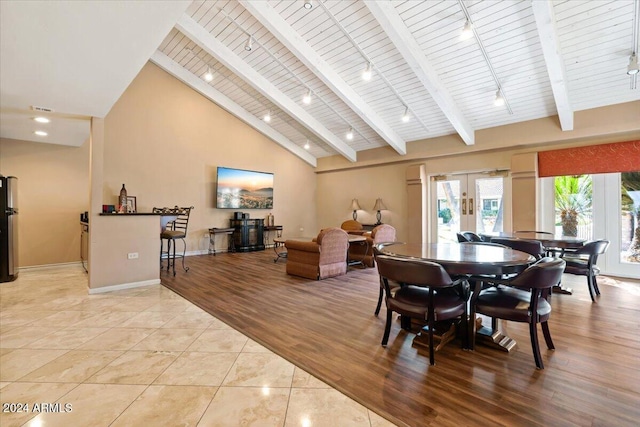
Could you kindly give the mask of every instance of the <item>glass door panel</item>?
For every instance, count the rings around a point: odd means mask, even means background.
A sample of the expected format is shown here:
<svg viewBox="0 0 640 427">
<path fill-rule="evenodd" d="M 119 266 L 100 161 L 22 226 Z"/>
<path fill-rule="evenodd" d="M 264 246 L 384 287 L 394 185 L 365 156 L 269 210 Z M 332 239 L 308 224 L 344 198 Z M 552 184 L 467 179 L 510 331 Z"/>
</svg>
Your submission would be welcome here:
<svg viewBox="0 0 640 427">
<path fill-rule="evenodd" d="M 486 174 L 464 174 L 436 178 L 432 181 L 431 194 L 431 204 L 436 208 L 431 211 L 432 241 L 437 242 L 457 242 L 457 233 L 461 231 L 472 231 L 477 233 L 503 231 L 505 218 L 503 205 L 504 183 L 504 177 L 493 177 Z"/>
<path fill-rule="evenodd" d="M 640 172 L 627 172 L 620 174 L 621 187 L 619 207 L 620 217 L 620 246 L 617 252 L 620 264 L 625 264 L 629 267 L 635 266 L 640 273 Z"/>
</svg>

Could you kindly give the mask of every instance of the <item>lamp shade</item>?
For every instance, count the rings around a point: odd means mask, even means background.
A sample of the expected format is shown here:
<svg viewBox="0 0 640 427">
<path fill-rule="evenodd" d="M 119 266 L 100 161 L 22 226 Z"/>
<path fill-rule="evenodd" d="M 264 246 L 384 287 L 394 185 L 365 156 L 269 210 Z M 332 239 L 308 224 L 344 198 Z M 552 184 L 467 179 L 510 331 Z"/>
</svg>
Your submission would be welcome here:
<svg viewBox="0 0 640 427">
<path fill-rule="evenodd" d="M 374 206 L 373 209 L 374 210 L 376 211 L 387 210 L 387 208 L 384 204 L 381 198 L 377 198 Z"/>
<path fill-rule="evenodd" d="M 361 208 L 357 199 L 354 198 L 351 203 L 351 210 L 353 211 L 357 210 L 361 210 Z"/>
</svg>

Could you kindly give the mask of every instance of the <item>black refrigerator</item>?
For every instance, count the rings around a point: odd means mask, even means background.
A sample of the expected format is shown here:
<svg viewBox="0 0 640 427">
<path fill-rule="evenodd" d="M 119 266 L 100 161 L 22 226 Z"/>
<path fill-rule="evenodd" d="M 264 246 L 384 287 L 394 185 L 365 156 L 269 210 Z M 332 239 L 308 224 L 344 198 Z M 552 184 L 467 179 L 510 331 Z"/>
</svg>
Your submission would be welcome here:
<svg viewBox="0 0 640 427">
<path fill-rule="evenodd" d="M 18 275 L 18 238 L 17 234 L 18 224 L 17 178 L 12 176 L 6 177 L 0 175 L 0 282 L 8 282 L 16 279 Z"/>
</svg>

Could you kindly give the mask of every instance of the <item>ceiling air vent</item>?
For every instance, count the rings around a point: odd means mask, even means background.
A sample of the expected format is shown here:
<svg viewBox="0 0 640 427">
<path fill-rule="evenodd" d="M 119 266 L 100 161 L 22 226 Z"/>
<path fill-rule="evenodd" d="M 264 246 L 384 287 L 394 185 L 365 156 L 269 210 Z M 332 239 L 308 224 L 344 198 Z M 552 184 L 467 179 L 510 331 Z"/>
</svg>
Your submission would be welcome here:
<svg viewBox="0 0 640 427">
<path fill-rule="evenodd" d="M 50 113 L 54 110 L 46 107 L 35 106 L 31 106 L 31 109 L 34 111 L 42 112 L 46 112 Z"/>
</svg>

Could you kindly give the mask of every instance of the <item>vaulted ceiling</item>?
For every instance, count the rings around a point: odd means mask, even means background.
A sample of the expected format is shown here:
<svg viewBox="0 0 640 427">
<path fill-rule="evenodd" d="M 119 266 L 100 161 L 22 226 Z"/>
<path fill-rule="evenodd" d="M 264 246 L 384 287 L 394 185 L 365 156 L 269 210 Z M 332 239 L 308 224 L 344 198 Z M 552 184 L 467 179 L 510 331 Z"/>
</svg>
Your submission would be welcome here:
<svg viewBox="0 0 640 427">
<path fill-rule="evenodd" d="M 638 49 L 639 0 L 585 1 L 494 1 L 460 0 L 398 1 L 365 0 L 313 1 L 308 9 L 303 0 L 197 0 L 189 3 L 150 60 L 310 164 L 316 165 L 316 159 L 337 154 L 355 162 L 359 151 L 388 146 L 403 156 L 407 142 L 456 133 L 461 144 L 473 145 L 476 130 L 556 115 L 562 131 L 572 131 L 574 111 L 639 100 L 638 75 L 627 75 L 630 54 Z M 468 20 L 472 36 L 463 40 L 460 33 Z M 497 92 L 505 99 L 503 106 L 493 105 Z M 372 78 L 365 80 L 361 74 L 369 66 Z M 211 82 L 205 79 L 208 70 L 212 75 Z M 310 94 L 310 104 L 302 99 Z"/>
</svg>

